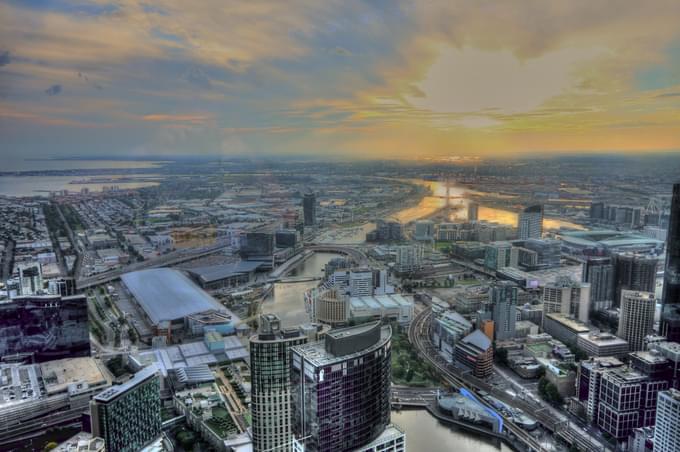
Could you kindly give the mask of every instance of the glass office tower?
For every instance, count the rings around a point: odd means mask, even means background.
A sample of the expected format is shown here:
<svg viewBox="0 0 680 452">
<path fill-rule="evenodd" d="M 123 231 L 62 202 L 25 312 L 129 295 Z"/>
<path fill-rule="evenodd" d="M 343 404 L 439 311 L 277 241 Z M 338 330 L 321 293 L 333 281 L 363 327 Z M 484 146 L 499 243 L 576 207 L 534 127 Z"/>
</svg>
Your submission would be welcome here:
<svg viewBox="0 0 680 452">
<path fill-rule="evenodd" d="M 660 330 L 660 334 L 667 337 L 668 341 L 680 342 L 680 182 L 673 185 L 673 191 L 669 226 L 667 238 L 666 255 L 666 262 L 664 276 L 664 282 L 662 298 L 662 309 Z"/>
</svg>

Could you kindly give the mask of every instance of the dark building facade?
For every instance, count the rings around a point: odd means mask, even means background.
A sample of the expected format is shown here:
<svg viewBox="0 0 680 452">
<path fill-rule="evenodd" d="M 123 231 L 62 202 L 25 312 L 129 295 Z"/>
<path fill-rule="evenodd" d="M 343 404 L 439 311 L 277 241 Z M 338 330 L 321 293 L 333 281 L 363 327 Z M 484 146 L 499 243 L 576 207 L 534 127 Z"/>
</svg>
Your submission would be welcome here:
<svg viewBox="0 0 680 452">
<path fill-rule="evenodd" d="M 161 435 L 161 410 L 160 381 L 156 367 L 152 365 L 136 373 L 134 377 L 121 385 L 113 386 L 94 397 L 90 405 L 92 428 L 93 435 L 101 437 L 105 440 L 106 451 L 132 452 L 140 450 Z"/>
<path fill-rule="evenodd" d="M 680 182 L 673 185 L 673 193 L 671 205 L 671 212 L 667 237 L 666 254 L 666 262 L 664 276 L 664 282 L 662 298 L 662 308 L 660 334 L 666 336 L 669 341 L 680 342 Z"/>
<path fill-rule="evenodd" d="M 583 265 L 582 278 L 582 282 L 590 283 L 591 309 L 596 311 L 610 308 L 614 300 L 614 268 L 611 257 L 589 257 Z"/>
<path fill-rule="evenodd" d="M 316 195 L 312 192 L 308 192 L 303 195 L 303 208 L 304 226 L 311 226 L 315 225 L 317 221 L 316 214 L 316 207 L 317 209 L 316 200 Z"/>
<path fill-rule="evenodd" d="M 293 428 L 295 436 L 308 452 L 349 451 L 357 449 L 370 443 L 381 435 L 390 422 L 391 342 L 391 328 L 376 322 L 355 327 L 333 330 L 326 336 L 325 341 L 312 343 L 292 348 L 291 382 L 293 390 L 292 402 L 293 410 Z"/>
<path fill-rule="evenodd" d="M 274 238 L 273 234 L 264 232 L 248 232 L 245 236 L 241 243 L 240 252 L 242 257 L 245 259 L 260 257 L 272 256 L 274 251 Z"/>
<path fill-rule="evenodd" d="M 86 295 L 78 295 L 69 297 L 51 296 L 33 296 L 17 297 L 7 302 L 0 302 L 0 358 L 4 361 L 42 362 L 65 358 L 90 356 L 90 347 L 88 313 Z"/>
<path fill-rule="evenodd" d="M 654 292 L 656 287 L 656 275 L 658 259 L 631 253 L 623 253 L 614 256 L 615 270 L 615 287 L 614 291 L 615 295 L 614 305 L 619 307 L 621 300 L 621 294 L 623 290 L 629 290 L 647 292 Z"/>
<path fill-rule="evenodd" d="M 279 318 L 272 314 L 261 315 L 259 333 L 250 338 L 251 392 L 251 405 L 253 450 L 256 452 L 272 450 L 281 451 L 290 451 L 292 440 L 291 417 L 290 352 L 291 347 L 307 343 L 307 337 L 298 329 L 281 329 Z"/>
</svg>

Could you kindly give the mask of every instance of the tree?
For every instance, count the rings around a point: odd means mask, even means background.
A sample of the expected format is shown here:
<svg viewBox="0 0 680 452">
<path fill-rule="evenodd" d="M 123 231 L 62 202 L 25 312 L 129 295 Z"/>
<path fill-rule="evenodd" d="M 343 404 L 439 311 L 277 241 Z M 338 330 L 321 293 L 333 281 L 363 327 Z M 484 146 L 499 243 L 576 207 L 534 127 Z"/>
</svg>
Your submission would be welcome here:
<svg viewBox="0 0 680 452">
<path fill-rule="evenodd" d="M 496 353 L 495 354 L 497 362 L 504 365 L 507 365 L 508 361 L 508 350 L 503 348 L 504 349 L 497 349 Z"/>
<path fill-rule="evenodd" d="M 55 449 L 57 446 L 58 448 L 58 443 L 54 442 L 48 442 L 45 446 L 43 450 L 45 451 L 49 451 Z"/>
</svg>

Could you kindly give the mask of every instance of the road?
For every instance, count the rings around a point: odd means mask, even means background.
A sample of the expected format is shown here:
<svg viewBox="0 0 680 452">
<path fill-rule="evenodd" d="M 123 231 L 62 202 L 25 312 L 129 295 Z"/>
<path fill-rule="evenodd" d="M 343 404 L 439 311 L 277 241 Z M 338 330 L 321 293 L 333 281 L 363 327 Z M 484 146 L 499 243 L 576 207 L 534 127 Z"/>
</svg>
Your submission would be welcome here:
<svg viewBox="0 0 680 452">
<path fill-rule="evenodd" d="M 548 404 L 542 404 L 540 409 L 536 404 L 518 399 L 503 391 L 499 391 L 487 383 L 468 374 L 464 374 L 447 363 L 434 349 L 430 342 L 428 332 L 431 315 L 430 309 L 425 309 L 417 313 L 409 329 L 409 340 L 415 347 L 419 354 L 436 367 L 451 385 L 458 388 L 463 387 L 473 390 L 484 390 L 508 405 L 520 409 L 531 416 L 536 418 L 541 424 L 571 444 L 575 444 L 587 451 L 610 451 L 605 446 L 581 429 L 565 420 L 560 420 L 564 415 L 559 418 L 555 418 L 554 413 L 546 408 Z M 510 419 L 506 419 L 506 425 L 510 432 L 537 451 L 546 450 L 536 440 L 525 431 L 514 424 Z"/>
<path fill-rule="evenodd" d="M 464 387 L 474 392 L 474 388 L 459 376 L 454 374 L 447 364 L 431 347 L 427 333 L 432 312 L 428 309 L 424 309 L 416 315 L 409 328 L 408 333 L 409 342 L 414 346 L 419 355 L 432 364 L 452 387 L 459 388 Z M 526 431 L 512 423 L 511 419 L 503 416 L 506 430 L 531 450 L 538 452 L 548 452 L 548 450 Z M 480 399 L 480 403 L 487 403 Z"/>
<path fill-rule="evenodd" d="M 134 271 L 145 269 L 168 266 L 210 255 L 219 252 L 228 246 L 226 243 L 220 243 L 212 246 L 197 249 L 181 250 L 175 251 L 158 257 L 158 258 L 141 262 L 137 262 L 120 268 L 95 275 L 91 277 L 81 279 L 77 281 L 77 286 L 79 290 L 83 290 L 92 287 L 106 284 L 119 278 L 122 274 Z"/>
</svg>

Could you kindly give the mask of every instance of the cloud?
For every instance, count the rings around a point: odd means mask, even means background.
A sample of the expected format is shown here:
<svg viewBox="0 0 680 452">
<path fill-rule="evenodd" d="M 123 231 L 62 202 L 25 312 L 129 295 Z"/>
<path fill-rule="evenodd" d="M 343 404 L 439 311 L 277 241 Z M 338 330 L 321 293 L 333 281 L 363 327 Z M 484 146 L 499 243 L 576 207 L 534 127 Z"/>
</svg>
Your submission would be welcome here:
<svg viewBox="0 0 680 452">
<path fill-rule="evenodd" d="M 49 87 L 49 88 L 45 90 L 45 93 L 49 95 L 50 96 L 55 96 L 61 93 L 62 91 L 62 86 L 58 84 L 56 84 Z"/>
<path fill-rule="evenodd" d="M 204 70 L 199 67 L 195 66 L 191 66 L 182 76 L 183 79 L 198 87 L 208 89 L 212 87 L 210 79 Z"/>
<path fill-rule="evenodd" d="M 211 115 L 205 114 L 150 114 L 142 116 L 142 121 L 162 123 L 189 124 L 204 124 L 212 119 Z"/>
<path fill-rule="evenodd" d="M 336 55 L 345 56 L 353 56 L 352 52 L 340 46 L 336 46 L 336 47 L 332 49 L 332 53 Z"/>
<path fill-rule="evenodd" d="M 9 51 L 4 51 L 6 52 L 0 53 L 0 67 L 6 66 L 7 65 L 11 62 L 10 53 Z"/>
</svg>

